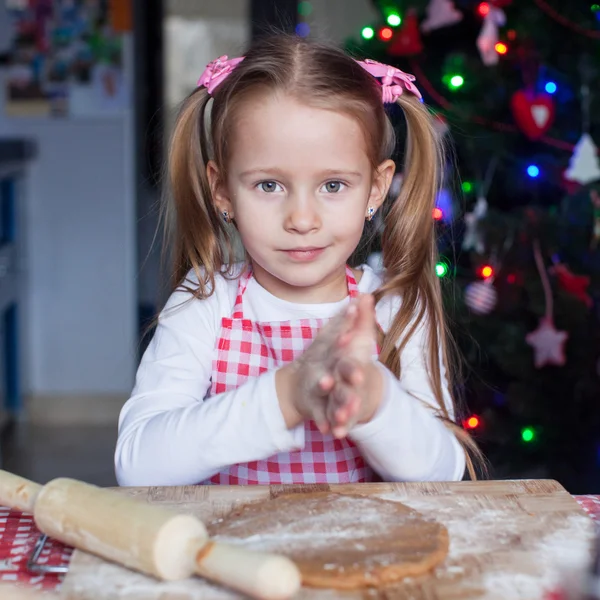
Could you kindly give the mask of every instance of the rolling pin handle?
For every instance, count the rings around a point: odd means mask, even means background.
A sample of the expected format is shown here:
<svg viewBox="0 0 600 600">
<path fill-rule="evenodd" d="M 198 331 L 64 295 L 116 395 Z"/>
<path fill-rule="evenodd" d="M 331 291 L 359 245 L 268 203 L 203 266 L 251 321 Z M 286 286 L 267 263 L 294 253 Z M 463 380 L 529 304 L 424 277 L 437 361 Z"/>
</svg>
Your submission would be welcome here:
<svg viewBox="0 0 600 600">
<path fill-rule="evenodd" d="M 209 541 L 196 555 L 196 573 L 201 576 L 214 581 L 218 581 L 229 587 L 259 600 L 285 600 L 293 597 L 301 587 L 301 577 L 299 569 L 292 561 L 285 557 L 272 554 L 251 551 L 240 546 Z"/>
</svg>

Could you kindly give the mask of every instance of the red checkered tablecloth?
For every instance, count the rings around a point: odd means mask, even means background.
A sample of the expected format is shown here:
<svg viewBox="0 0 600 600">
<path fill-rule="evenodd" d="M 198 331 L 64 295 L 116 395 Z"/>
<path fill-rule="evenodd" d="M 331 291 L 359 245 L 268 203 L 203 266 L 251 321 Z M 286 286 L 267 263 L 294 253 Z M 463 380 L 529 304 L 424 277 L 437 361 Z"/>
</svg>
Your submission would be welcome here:
<svg viewBox="0 0 600 600">
<path fill-rule="evenodd" d="M 14 511 L 0 507 L 0 581 L 18 583 L 39 589 L 50 590 L 55 590 L 59 588 L 65 575 L 50 574 L 46 575 L 37 575 L 28 572 L 26 566 L 28 558 L 31 554 L 40 534 L 34 525 L 31 514 Z M 68 566 L 73 550 L 61 543 L 52 541 L 47 543 L 38 561 L 38 563 L 61 566 Z M 589 496 L 575 496 L 577 501 L 593 519 L 600 522 L 600 496 Z"/>
<path fill-rule="evenodd" d="M 32 515 L 0 507 L 0 581 L 24 584 L 38 589 L 53 590 L 60 588 L 64 575 L 49 574 L 41 575 L 30 573 L 27 569 L 27 562 L 40 535 L 33 521 Z M 68 565 L 73 551 L 72 549 L 58 542 L 51 541 L 47 543 L 38 560 L 40 564 L 59 565 Z"/>
</svg>

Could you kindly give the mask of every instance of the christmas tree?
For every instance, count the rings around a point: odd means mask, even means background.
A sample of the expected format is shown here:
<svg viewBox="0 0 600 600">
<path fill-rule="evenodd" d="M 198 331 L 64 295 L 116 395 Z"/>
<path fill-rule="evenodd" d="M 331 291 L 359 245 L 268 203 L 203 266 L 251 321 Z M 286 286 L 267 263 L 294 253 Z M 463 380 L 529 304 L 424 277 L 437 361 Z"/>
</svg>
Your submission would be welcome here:
<svg viewBox="0 0 600 600">
<path fill-rule="evenodd" d="M 474 434 L 491 463 L 492 477 L 549 477 L 558 479 L 572 492 L 600 492 L 600 164 L 597 147 L 600 142 L 600 4 L 569 0 L 374 0 L 380 15 L 378 22 L 368 23 L 346 45 L 353 54 L 391 64 L 413 74 L 451 149 L 442 192 L 434 215 L 439 231 L 441 261 L 435 268 L 444 285 L 448 314 L 466 366 L 457 393 L 466 399 L 462 424 Z M 392 106 L 392 117 L 400 130 L 403 126 L 401 114 Z"/>
</svg>

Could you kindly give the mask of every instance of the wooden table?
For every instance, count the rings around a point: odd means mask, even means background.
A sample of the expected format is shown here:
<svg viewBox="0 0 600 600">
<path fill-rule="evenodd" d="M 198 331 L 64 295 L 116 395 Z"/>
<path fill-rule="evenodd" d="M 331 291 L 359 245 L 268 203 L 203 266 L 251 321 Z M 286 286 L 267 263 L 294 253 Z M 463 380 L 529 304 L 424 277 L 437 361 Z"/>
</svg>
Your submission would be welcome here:
<svg viewBox="0 0 600 600">
<path fill-rule="evenodd" d="M 149 502 L 192 513 L 207 521 L 224 516 L 234 507 L 248 502 L 265 501 L 281 493 L 329 490 L 341 493 L 365 494 L 403 502 L 445 524 L 450 533 L 450 552 L 446 561 L 431 575 L 415 580 L 406 580 L 381 594 L 374 591 L 341 594 L 326 590 L 303 590 L 299 598 L 356 598 L 373 597 L 424 600 L 485 598 L 491 600 L 541 600 L 556 583 L 557 576 L 564 564 L 583 565 L 587 559 L 595 530 L 594 524 L 578 502 L 557 483 L 550 481 L 488 481 L 490 482 L 363 484 L 328 486 L 264 486 L 230 487 L 226 486 L 155 488 L 123 488 L 119 490 L 143 502 Z M 197 579 L 173 583 L 160 583 L 76 550 L 61 590 L 61 597 L 78 600 L 118 598 L 124 600 L 183 600 L 235 598 L 233 594 Z M 596 498 L 588 498 L 588 504 L 600 504 Z"/>
</svg>

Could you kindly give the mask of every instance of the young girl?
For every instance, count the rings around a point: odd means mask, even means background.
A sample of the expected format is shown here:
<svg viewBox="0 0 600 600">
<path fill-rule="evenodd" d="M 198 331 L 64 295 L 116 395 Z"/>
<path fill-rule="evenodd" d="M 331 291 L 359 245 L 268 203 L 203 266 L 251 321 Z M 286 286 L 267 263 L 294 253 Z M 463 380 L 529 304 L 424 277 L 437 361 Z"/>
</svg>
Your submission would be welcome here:
<svg viewBox="0 0 600 600">
<path fill-rule="evenodd" d="M 121 412 L 115 468 L 120 485 L 249 484 L 362 482 L 375 480 L 461 480 L 468 460 L 462 447 L 472 442 L 452 421 L 454 412 L 446 372 L 446 340 L 439 283 L 434 271 L 436 252 L 432 213 L 440 171 L 441 154 L 430 118 L 410 75 L 373 61 L 357 62 L 337 49 L 294 37 L 280 36 L 258 42 L 243 59 L 222 57 L 209 64 L 194 92 L 184 102 L 173 135 L 170 156 L 174 251 L 173 292 L 158 320 L 156 332 L 138 370 L 135 389 Z M 384 277 L 365 266 L 347 266 L 377 210 L 381 210 L 394 174 L 394 132 L 383 105 L 396 101 L 403 109 L 409 132 L 402 190 L 386 212 L 383 245 Z M 235 262 L 234 237 L 240 238 L 247 260 Z"/>
</svg>

